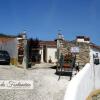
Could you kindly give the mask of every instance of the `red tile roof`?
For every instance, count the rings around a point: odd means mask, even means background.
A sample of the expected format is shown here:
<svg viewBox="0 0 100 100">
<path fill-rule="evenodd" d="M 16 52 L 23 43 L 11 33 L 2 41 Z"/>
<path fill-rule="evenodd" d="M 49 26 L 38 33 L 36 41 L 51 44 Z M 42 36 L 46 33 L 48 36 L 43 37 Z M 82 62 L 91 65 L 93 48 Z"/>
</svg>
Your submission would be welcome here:
<svg viewBox="0 0 100 100">
<path fill-rule="evenodd" d="M 10 41 L 14 39 L 14 38 L 2 37 L 0 37 L 0 42 L 2 42 L 2 43 Z"/>
<path fill-rule="evenodd" d="M 100 50 L 100 46 L 95 45 L 97 44 L 92 43 L 89 45 L 93 48 Z"/>
<path fill-rule="evenodd" d="M 47 47 L 56 48 L 57 46 L 57 45 L 56 41 L 40 41 L 40 46 L 45 46 L 46 44 Z"/>
</svg>

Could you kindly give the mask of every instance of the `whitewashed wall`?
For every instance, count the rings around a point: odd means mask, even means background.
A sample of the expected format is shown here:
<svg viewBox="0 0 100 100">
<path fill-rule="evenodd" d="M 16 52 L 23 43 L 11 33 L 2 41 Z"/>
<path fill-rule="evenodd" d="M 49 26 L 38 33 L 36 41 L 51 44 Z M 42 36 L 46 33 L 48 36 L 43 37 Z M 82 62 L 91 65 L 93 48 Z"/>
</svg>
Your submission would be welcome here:
<svg viewBox="0 0 100 100">
<path fill-rule="evenodd" d="M 82 39 L 77 39 L 77 42 L 84 42 L 84 38 Z"/>
<path fill-rule="evenodd" d="M 57 48 L 47 48 L 47 63 L 50 59 L 51 57 L 52 62 L 57 62 L 56 54 L 57 50 Z"/>
<path fill-rule="evenodd" d="M 17 58 L 18 53 L 17 46 L 17 39 L 15 38 L 13 39 L 12 39 L 2 43 L 1 41 L 0 45 L 0 49 L 3 50 L 9 51 L 8 52 L 11 58 Z"/>
<path fill-rule="evenodd" d="M 64 100 L 86 100 L 86 99 L 92 91 L 96 89 L 100 89 L 100 65 L 92 66 L 94 65 L 86 64 L 86 66 L 72 79 L 67 88 L 65 95 Z"/>
<path fill-rule="evenodd" d="M 98 89 L 100 89 L 100 64 L 96 66 L 95 67 L 95 80 L 94 78 L 95 82 L 95 87 L 96 91 Z"/>
<path fill-rule="evenodd" d="M 41 53 L 41 63 L 44 62 L 43 59 L 43 47 L 39 52 L 40 55 Z"/>
<path fill-rule="evenodd" d="M 99 58 L 100 61 L 100 50 L 98 50 L 94 48 L 90 48 L 90 62 L 92 65 L 93 61 L 93 54 L 99 53 L 98 54 Z"/>
</svg>

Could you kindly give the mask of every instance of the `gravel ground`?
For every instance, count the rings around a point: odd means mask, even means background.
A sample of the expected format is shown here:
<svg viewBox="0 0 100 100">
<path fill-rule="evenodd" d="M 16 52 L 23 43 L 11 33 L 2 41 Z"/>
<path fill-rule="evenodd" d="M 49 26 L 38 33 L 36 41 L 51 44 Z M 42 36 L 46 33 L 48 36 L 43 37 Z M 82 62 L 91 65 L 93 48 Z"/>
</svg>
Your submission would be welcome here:
<svg viewBox="0 0 100 100">
<path fill-rule="evenodd" d="M 65 92 L 67 85 L 69 82 L 69 77 L 65 76 L 62 76 L 60 80 L 58 82 L 58 77 L 55 73 L 55 69 L 48 68 L 44 68 L 47 66 L 52 66 L 50 65 L 41 65 L 44 67 L 39 68 L 38 67 L 34 69 L 34 66 L 33 69 L 27 70 L 23 70 L 25 69 L 18 68 L 14 66 L 4 66 L 0 65 L 0 80 L 33 80 L 34 86 L 34 88 L 30 90 L 10 90 L 4 89 L 6 90 L 0 90 L 0 100 L 63 100 Z"/>
</svg>

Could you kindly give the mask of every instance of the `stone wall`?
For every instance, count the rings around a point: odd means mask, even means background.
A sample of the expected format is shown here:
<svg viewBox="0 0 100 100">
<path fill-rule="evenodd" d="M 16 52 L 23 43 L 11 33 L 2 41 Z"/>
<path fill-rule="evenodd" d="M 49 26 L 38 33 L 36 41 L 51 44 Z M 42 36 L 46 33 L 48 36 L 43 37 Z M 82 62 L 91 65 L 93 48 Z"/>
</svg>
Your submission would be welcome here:
<svg viewBox="0 0 100 100">
<path fill-rule="evenodd" d="M 68 42 L 64 43 L 66 42 L 63 43 L 63 47 L 60 48 L 60 54 L 62 52 L 64 55 L 69 53 L 71 49 L 71 47 L 75 47 L 75 46 L 79 47 L 79 53 L 76 54 L 76 62 L 79 62 L 79 65 L 86 65 L 84 64 L 89 63 L 90 59 L 89 54 L 90 53 L 89 44 L 87 43 L 79 43 L 74 41 L 72 42 Z"/>
</svg>

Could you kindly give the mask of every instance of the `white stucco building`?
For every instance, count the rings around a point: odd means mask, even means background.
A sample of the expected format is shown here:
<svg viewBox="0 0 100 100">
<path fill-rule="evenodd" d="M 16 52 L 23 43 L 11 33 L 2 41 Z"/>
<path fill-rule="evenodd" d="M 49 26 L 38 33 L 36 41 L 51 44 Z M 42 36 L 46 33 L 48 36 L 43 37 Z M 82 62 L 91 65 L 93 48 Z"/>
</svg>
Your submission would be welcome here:
<svg viewBox="0 0 100 100">
<path fill-rule="evenodd" d="M 17 38 L 13 36 L 0 35 L 0 50 L 5 50 L 9 53 L 10 57 L 10 62 L 11 64 L 15 64 L 16 66 L 18 53 L 17 48 Z"/>
<path fill-rule="evenodd" d="M 93 63 L 93 55 L 96 55 L 99 60 L 99 64 L 100 62 L 100 47 L 94 44 L 90 44 L 90 63 Z"/>
<path fill-rule="evenodd" d="M 57 48 L 56 41 L 40 41 L 40 45 L 41 49 L 40 50 L 41 58 L 41 62 L 47 62 L 47 63 L 51 60 L 52 63 L 56 63 L 57 61 Z"/>
</svg>

